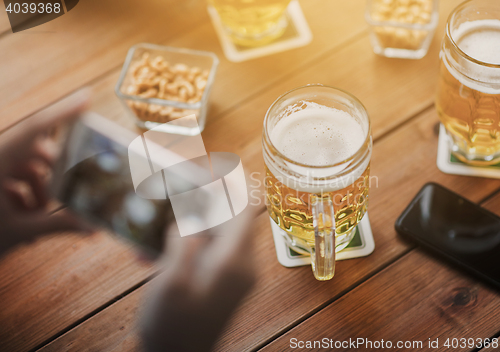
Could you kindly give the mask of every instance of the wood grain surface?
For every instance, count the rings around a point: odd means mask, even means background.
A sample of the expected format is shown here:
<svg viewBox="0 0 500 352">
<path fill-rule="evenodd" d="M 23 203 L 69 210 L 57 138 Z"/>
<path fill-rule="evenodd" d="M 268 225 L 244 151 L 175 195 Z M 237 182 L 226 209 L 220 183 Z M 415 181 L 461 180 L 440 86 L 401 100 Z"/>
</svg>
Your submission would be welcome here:
<svg viewBox="0 0 500 352">
<path fill-rule="evenodd" d="M 320 340 L 324 337 L 336 341 L 347 341 L 361 338 L 374 342 L 389 341 L 396 347 L 399 341 L 413 343 L 405 348 L 396 348 L 401 351 L 420 351 L 424 350 L 441 351 L 469 351 L 474 349 L 474 343 L 472 347 L 459 348 L 449 348 L 444 345 L 447 339 L 473 338 L 475 343 L 477 338 L 482 339 L 496 335 L 500 322 L 500 297 L 498 293 L 419 250 L 413 250 L 398 261 L 354 289 L 324 309 L 262 349 L 262 351 L 284 351 L 293 346 L 294 341 Z M 438 341 L 440 348 L 430 348 L 429 341 Z M 365 344 L 360 349 L 376 350 Z M 353 348 L 334 348 L 339 351 L 347 351 Z M 312 348 L 311 351 L 325 350 L 320 348 Z M 422 342 L 422 346 L 412 344 L 416 342 Z"/>
<path fill-rule="evenodd" d="M 63 235 L 42 239 L 33 245 L 20 248 L 3 259 L 0 265 L 0 298 L 0 338 L 2 351 L 26 351 L 44 343 L 45 340 L 78 321 L 101 306 L 106 306 L 137 283 L 145 279 L 155 271 L 151 266 L 139 262 L 137 254 L 127 246 L 107 234 L 99 233 L 87 238 L 83 238 L 76 235 Z"/>
</svg>

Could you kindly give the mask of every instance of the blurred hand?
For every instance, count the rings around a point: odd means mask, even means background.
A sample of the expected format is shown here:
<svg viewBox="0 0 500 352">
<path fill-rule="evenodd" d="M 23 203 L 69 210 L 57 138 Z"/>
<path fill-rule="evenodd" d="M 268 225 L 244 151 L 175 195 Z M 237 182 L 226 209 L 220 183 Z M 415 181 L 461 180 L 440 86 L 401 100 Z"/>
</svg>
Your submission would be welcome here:
<svg viewBox="0 0 500 352">
<path fill-rule="evenodd" d="M 255 281 L 251 245 L 253 234 L 251 223 L 255 216 L 254 210 L 249 207 L 234 219 L 216 228 L 202 234 L 181 238 L 178 233 L 169 233 L 167 255 L 164 263 L 166 271 L 153 280 L 153 288 L 146 300 L 141 325 L 141 333 L 144 346 L 148 352 L 165 351 L 185 352 L 190 351 L 202 352 L 211 350 L 229 318 Z"/>
<path fill-rule="evenodd" d="M 48 180 L 59 153 L 56 142 L 48 136 L 58 127 L 68 123 L 77 118 L 79 113 L 86 107 L 88 93 L 81 93 L 68 98 L 20 123 L 0 135 L 0 255 L 12 247 L 22 242 L 32 241 L 39 235 L 53 232 L 79 229 L 81 225 L 77 219 L 68 212 L 60 211 L 52 215 L 48 214 L 47 205 L 50 199 L 48 191 Z"/>
</svg>

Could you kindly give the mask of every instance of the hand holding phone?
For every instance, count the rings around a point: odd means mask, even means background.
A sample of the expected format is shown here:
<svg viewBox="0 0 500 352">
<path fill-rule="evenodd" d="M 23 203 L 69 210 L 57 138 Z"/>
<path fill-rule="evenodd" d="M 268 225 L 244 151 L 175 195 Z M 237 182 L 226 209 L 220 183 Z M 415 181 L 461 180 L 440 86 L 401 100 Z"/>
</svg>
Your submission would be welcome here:
<svg viewBox="0 0 500 352">
<path fill-rule="evenodd" d="M 62 154 L 56 166 L 53 182 L 53 193 L 75 213 L 95 224 L 111 229 L 116 234 L 138 245 L 152 258 L 158 257 L 164 249 L 165 229 L 175 220 L 169 199 L 146 199 L 137 195 L 133 185 L 129 163 L 128 145 L 137 135 L 96 114 L 86 113 L 81 116 L 68 132 Z"/>
</svg>

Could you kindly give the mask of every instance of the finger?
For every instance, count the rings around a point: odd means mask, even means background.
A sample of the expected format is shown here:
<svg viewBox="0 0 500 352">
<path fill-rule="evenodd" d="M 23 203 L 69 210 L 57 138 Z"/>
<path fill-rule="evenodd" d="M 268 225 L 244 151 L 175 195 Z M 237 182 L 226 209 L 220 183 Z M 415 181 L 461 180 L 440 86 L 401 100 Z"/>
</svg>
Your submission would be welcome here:
<svg viewBox="0 0 500 352">
<path fill-rule="evenodd" d="M 167 229 L 164 234 L 165 238 L 164 244 L 165 243 L 163 251 L 170 257 L 180 256 L 181 257 L 185 257 L 186 250 L 189 246 L 190 241 L 195 244 L 190 246 L 194 246 L 202 248 L 212 239 L 212 236 L 204 232 L 197 235 L 193 235 L 185 237 L 181 237 L 180 233 L 176 224 L 172 223 Z"/>
<path fill-rule="evenodd" d="M 52 168 L 57 160 L 59 153 L 59 149 L 58 144 L 53 141 L 49 139 L 41 139 L 33 145 L 33 154 L 32 156 L 38 159 L 43 162 L 48 166 Z"/>
<path fill-rule="evenodd" d="M 255 220 L 257 213 L 257 207 L 248 206 L 243 212 L 233 219 L 227 222 L 217 229 L 218 232 L 215 236 L 215 238 L 211 248 L 218 252 L 217 257 L 231 255 L 234 253 L 238 254 L 240 253 L 247 252 L 252 243 L 252 240 L 254 236 L 253 228 L 251 225 Z"/>
<path fill-rule="evenodd" d="M 254 235 L 253 228 L 250 224 L 255 220 L 256 208 L 252 207 L 247 207 L 247 209 L 230 221 L 210 230 L 214 235 L 214 240 L 206 250 L 203 256 L 204 262 L 200 264 L 204 269 L 197 279 L 199 284 L 200 290 L 213 290 L 219 288 L 226 288 L 227 284 L 233 284 L 240 287 L 244 292 L 252 282 L 251 275 L 253 272 L 253 266 L 251 246 Z"/>
<path fill-rule="evenodd" d="M 171 268 L 180 276 L 191 277 L 198 263 L 200 254 L 208 244 L 207 236 L 193 236 L 181 237 L 178 230 L 177 226 L 174 224 L 167 229 L 165 236 L 167 237 L 165 242 L 166 244 L 166 258 L 167 265 Z"/>
</svg>

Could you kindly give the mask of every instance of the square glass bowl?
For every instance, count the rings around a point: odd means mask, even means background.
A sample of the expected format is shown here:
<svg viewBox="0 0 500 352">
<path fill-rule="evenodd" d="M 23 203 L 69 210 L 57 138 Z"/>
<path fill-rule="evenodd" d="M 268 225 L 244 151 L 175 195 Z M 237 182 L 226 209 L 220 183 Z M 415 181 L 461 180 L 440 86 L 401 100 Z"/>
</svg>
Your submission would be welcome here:
<svg viewBox="0 0 500 352">
<path fill-rule="evenodd" d="M 208 108 L 208 99 L 214 80 L 219 60 L 214 53 L 202 51 L 149 44 L 144 43 L 133 46 L 128 53 L 117 84 L 115 88 L 116 95 L 120 98 L 129 114 L 140 128 L 147 129 L 157 128 L 156 130 L 171 133 L 186 135 L 195 135 L 204 130 Z M 192 119 L 182 119 L 176 122 L 179 118 L 195 114 L 197 122 Z M 168 62 L 168 66 L 156 60 L 159 56 Z M 144 57 L 145 52 L 149 54 L 148 64 L 145 64 Z M 197 89 L 204 85 L 204 89 Z M 190 83 L 191 87 L 186 82 Z"/>
<path fill-rule="evenodd" d="M 392 58 L 420 59 L 426 55 L 428 50 L 438 23 L 439 16 L 438 9 L 438 0 L 368 0 L 365 16 L 366 20 L 370 26 L 370 39 L 374 52 L 379 55 Z"/>
</svg>

